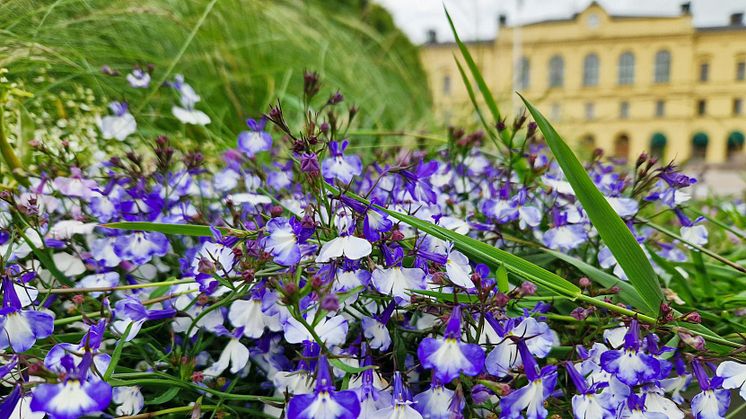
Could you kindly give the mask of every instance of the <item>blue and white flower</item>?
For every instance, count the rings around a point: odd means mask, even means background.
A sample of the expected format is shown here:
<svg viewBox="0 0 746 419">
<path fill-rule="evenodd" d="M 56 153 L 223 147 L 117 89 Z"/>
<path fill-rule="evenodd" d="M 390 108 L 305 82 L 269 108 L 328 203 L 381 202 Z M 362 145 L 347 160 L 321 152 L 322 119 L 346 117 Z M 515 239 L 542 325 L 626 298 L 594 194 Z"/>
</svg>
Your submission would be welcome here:
<svg viewBox="0 0 746 419">
<path fill-rule="evenodd" d="M 115 139 L 119 141 L 123 141 L 137 130 L 137 125 L 134 116 L 129 112 L 127 103 L 123 102 L 110 102 L 109 107 L 113 114 L 102 118 L 99 125 L 104 139 Z"/>
<path fill-rule="evenodd" d="M 357 419 L 360 412 L 360 403 L 355 392 L 351 390 L 335 391 L 326 356 L 320 356 L 317 365 L 317 371 L 316 388 L 313 394 L 307 394 L 295 395 L 290 401 L 287 408 L 287 419 Z"/>
</svg>

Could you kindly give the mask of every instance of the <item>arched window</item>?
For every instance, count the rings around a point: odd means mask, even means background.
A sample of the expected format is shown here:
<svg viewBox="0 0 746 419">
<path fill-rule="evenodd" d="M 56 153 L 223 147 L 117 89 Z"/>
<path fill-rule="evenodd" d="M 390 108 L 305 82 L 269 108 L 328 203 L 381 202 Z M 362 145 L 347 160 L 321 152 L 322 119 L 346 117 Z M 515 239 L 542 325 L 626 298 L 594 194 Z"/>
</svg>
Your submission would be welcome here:
<svg viewBox="0 0 746 419">
<path fill-rule="evenodd" d="M 555 55 L 550 59 L 549 64 L 549 87 L 562 87 L 564 82 L 564 62 L 563 58 L 559 55 Z"/>
<path fill-rule="evenodd" d="M 671 55 L 669 51 L 665 50 L 662 50 L 657 52 L 655 56 L 654 79 L 655 83 L 667 83 L 670 81 Z"/>
<path fill-rule="evenodd" d="M 599 81 L 599 60 L 598 55 L 594 53 L 591 53 L 585 56 L 583 68 L 583 86 L 597 86 Z"/>
<path fill-rule="evenodd" d="M 744 144 L 746 137 L 742 132 L 738 131 L 734 131 L 729 134 L 727 141 L 727 158 L 730 159 L 734 158 L 743 152 L 744 148 Z"/>
<path fill-rule="evenodd" d="M 697 132 L 692 138 L 692 149 L 691 160 L 705 160 L 709 139 L 706 133 L 702 132 Z"/>
<path fill-rule="evenodd" d="M 617 159 L 624 160 L 626 161 L 628 159 L 630 144 L 629 138 L 627 134 L 621 134 L 615 139 L 614 144 L 613 157 Z"/>
<path fill-rule="evenodd" d="M 657 159 L 663 158 L 665 149 L 667 142 L 667 138 L 663 133 L 657 132 L 652 135 L 650 143 L 650 152 L 651 156 Z"/>
<path fill-rule="evenodd" d="M 619 58 L 618 75 L 618 85 L 630 85 L 634 83 L 635 61 L 634 55 L 630 52 L 626 52 L 621 54 Z"/>
<path fill-rule="evenodd" d="M 530 62 L 529 58 L 524 56 L 520 60 L 518 64 L 518 70 L 517 87 L 521 89 L 527 89 L 530 85 Z"/>
</svg>

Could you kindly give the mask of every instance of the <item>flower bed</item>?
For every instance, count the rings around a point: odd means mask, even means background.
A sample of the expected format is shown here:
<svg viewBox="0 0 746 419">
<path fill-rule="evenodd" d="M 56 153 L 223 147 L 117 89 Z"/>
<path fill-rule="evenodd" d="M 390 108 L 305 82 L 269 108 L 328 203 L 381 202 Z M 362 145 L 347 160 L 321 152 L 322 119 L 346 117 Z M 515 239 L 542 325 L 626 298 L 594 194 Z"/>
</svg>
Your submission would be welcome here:
<svg viewBox="0 0 746 419">
<path fill-rule="evenodd" d="M 708 270 L 743 281 L 743 266 L 707 251 L 708 224 L 685 210 L 692 178 L 642 155 L 631 168 L 605 161 L 598 152 L 582 168 L 536 113 L 538 125 L 521 115 L 510 127 L 500 122 L 495 132 L 468 134 L 453 128 L 442 150 L 368 154 L 366 165 L 345 136 L 357 112 L 338 92 L 319 100 L 318 76 L 306 73 L 304 125 L 290 128 L 278 104 L 237 136 L 237 148 L 225 151 L 220 165 L 208 164 L 199 152 L 180 152 L 165 135 L 152 140 L 152 152 L 123 152 L 86 165 L 18 177 L 19 187 L 2 191 L 1 234 L 3 310 L 0 316 L 1 375 L 7 392 L 0 405 L 1 416 L 71 418 L 87 415 L 188 414 L 209 417 L 368 418 L 409 417 L 581 417 L 723 417 L 731 404 L 732 388 L 746 398 L 740 319 L 715 316 L 699 294 L 719 289 L 702 276 Z M 172 115 L 187 125 L 209 125 L 210 117 L 198 109 L 200 96 L 179 76 L 170 85 L 180 96 Z M 104 139 L 130 142 L 138 124 L 124 103 L 115 103 L 99 124 Z M 148 87 L 143 71 L 131 73 L 133 88 Z M 659 216 L 679 225 L 654 223 Z M 496 147 L 483 146 L 492 136 Z M 33 144 L 44 155 L 45 144 Z"/>
</svg>

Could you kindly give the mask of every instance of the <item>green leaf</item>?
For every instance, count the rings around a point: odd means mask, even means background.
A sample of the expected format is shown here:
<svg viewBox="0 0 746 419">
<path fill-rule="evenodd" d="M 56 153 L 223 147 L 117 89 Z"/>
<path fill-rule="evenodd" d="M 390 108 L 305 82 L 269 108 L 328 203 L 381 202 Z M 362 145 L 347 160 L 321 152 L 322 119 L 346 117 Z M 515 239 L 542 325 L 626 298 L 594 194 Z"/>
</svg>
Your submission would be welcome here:
<svg viewBox="0 0 746 419">
<path fill-rule="evenodd" d="M 505 294 L 509 293 L 509 286 L 508 273 L 506 269 L 504 263 L 498 267 L 496 274 L 497 282 L 499 291 Z"/>
<path fill-rule="evenodd" d="M 464 294 L 459 294 L 456 296 L 452 293 L 447 293 L 429 290 L 421 290 L 413 289 L 409 291 L 416 294 L 427 296 L 431 297 L 439 301 L 444 302 L 450 302 L 452 303 L 457 301 L 459 303 L 475 303 L 479 301 L 477 296 Z"/>
<path fill-rule="evenodd" d="M 367 370 L 377 368 L 373 365 L 369 365 L 364 367 L 354 367 L 343 362 L 338 358 L 329 358 L 329 363 L 333 366 L 347 373 L 352 374 L 357 374 Z"/>
<path fill-rule="evenodd" d="M 458 69 L 461 76 L 471 102 L 476 113 L 485 130 L 491 138 L 495 139 L 495 135 L 492 128 L 488 122 L 486 121 L 477 101 L 476 97 L 468 77 L 460 63 L 454 55 L 455 61 Z"/>
<path fill-rule="evenodd" d="M 145 404 L 152 405 L 158 405 L 163 404 L 168 402 L 178 395 L 182 388 L 176 387 L 172 387 L 160 395 L 152 399 L 145 402 Z"/>
<path fill-rule="evenodd" d="M 663 296 L 659 281 L 646 255 L 627 226 L 612 208 L 590 178 L 581 164 L 568 146 L 544 116 L 528 101 L 524 97 L 519 95 L 536 122 L 553 153 L 564 174 L 600 236 L 642 298 L 644 305 L 635 307 L 645 312 L 657 316 Z"/>
<path fill-rule="evenodd" d="M 475 81 L 495 122 L 501 121 L 501 117 L 498 106 L 478 68 L 473 58 L 465 45 L 461 40 L 458 34 L 450 15 L 446 8 L 445 12 L 457 45 Z"/>
<path fill-rule="evenodd" d="M 130 323 L 126 328 L 112 354 L 110 363 L 103 377 L 104 381 L 108 381 L 111 377 L 115 370 L 118 364 L 122 354 L 123 349 L 126 343 L 126 338 L 129 334 L 134 323 Z"/>
<path fill-rule="evenodd" d="M 171 235 L 181 235 L 207 237 L 213 236 L 209 226 L 200 225 L 182 224 L 157 223 L 145 222 L 116 222 L 114 223 L 102 224 L 101 227 L 115 229 L 145 231 L 158 232 Z M 228 233 L 231 229 L 223 228 L 218 228 L 223 234 Z"/>
</svg>

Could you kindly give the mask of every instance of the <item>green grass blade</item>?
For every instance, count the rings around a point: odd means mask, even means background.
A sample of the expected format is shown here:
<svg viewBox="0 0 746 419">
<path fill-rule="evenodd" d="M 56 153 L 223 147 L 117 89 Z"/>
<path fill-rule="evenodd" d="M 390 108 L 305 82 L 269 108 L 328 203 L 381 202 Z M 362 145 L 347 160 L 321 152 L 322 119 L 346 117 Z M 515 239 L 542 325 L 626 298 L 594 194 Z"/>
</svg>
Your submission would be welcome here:
<svg viewBox="0 0 746 419">
<path fill-rule="evenodd" d="M 492 128 L 486 120 L 480 108 L 478 103 L 472 86 L 467 75 L 464 70 L 460 62 L 454 57 L 457 67 L 461 76 L 471 102 L 478 117 L 488 135 L 495 141 L 496 137 L 494 133 Z"/>
<path fill-rule="evenodd" d="M 528 101 L 524 97 L 519 95 L 543 134 L 564 174 L 600 236 L 624 271 L 631 283 L 639 293 L 645 304 L 637 308 L 647 313 L 657 315 L 663 298 L 663 294 L 657 277 L 646 255 L 627 226 L 612 208 L 601 193 L 595 186 L 582 165 L 568 146 L 544 116 Z"/>
<path fill-rule="evenodd" d="M 445 13 L 457 45 L 475 81 L 483 97 L 485 102 L 495 121 L 495 123 L 501 120 L 501 115 L 498 106 L 478 68 L 473 58 L 467 48 L 458 35 L 457 31 L 449 13 L 446 8 Z"/>
<path fill-rule="evenodd" d="M 157 232 L 172 235 L 182 235 L 204 237 L 209 237 L 213 234 L 208 226 L 184 224 L 153 223 L 149 222 L 116 222 L 114 223 L 102 224 L 101 227 L 114 229 L 129 230 Z M 218 228 L 223 234 L 228 233 L 233 230 L 226 228 Z"/>
<path fill-rule="evenodd" d="M 123 349 L 127 342 L 126 339 L 129 335 L 131 330 L 134 323 L 129 323 L 126 328 L 115 348 L 112 354 L 111 360 L 107 369 L 104 373 L 103 377 L 104 381 L 108 381 L 112 376 L 118 364 L 122 354 Z"/>
</svg>

